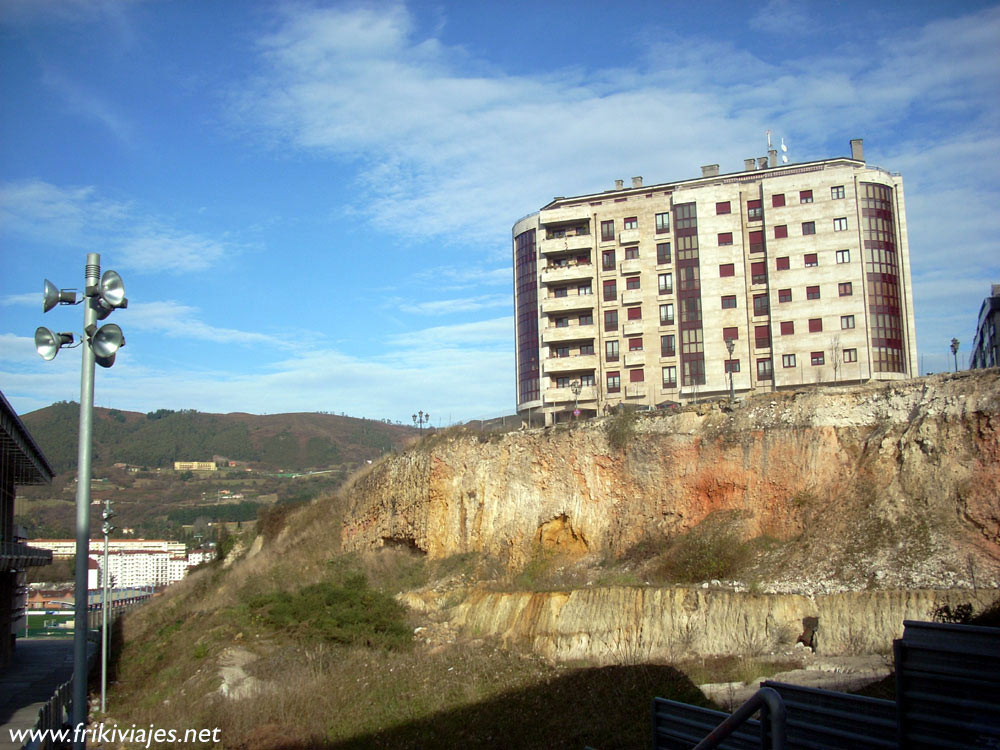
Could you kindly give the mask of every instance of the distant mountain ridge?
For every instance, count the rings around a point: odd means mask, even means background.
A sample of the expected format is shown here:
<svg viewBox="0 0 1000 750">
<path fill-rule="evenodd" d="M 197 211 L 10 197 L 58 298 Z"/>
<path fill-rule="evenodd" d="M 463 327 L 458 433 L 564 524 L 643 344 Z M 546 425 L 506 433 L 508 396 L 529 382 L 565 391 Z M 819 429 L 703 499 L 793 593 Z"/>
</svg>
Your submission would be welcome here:
<svg viewBox="0 0 1000 750">
<path fill-rule="evenodd" d="M 313 412 L 265 415 L 241 413 L 215 414 L 186 410 L 177 411 L 162 409 L 147 414 L 95 407 L 93 429 L 93 465 L 98 467 L 121 463 L 150 468 L 171 468 L 174 461 L 210 461 L 215 455 L 250 463 L 261 469 L 293 471 L 326 468 L 336 465 L 355 464 L 401 447 L 407 438 L 416 434 L 416 428 L 371 420 Z M 77 459 L 79 405 L 74 402 L 61 402 L 21 416 L 23 421 L 56 472 L 60 473 L 74 469 Z"/>
</svg>

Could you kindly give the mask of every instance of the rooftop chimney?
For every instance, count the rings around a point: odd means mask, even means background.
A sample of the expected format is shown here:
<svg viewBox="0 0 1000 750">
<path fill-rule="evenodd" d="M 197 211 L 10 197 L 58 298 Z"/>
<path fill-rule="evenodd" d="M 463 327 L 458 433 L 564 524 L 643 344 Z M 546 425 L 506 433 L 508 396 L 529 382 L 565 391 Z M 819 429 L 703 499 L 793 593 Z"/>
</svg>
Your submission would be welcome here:
<svg viewBox="0 0 1000 750">
<path fill-rule="evenodd" d="M 761 170 L 766 169 L 768 165 L 768 157 L 763 155 L 762 157 L 758 157 L 757 162 L 757 168 Z"/>
<path fill-rule="evenodd" d="M 756 162 L 754 158 L 744 159 L 744 165 L 745 171 L 754 171 L 756 168 Z"/>
<path fill-rule="evenodd" d="M 632 187 L 637 188 L 642 187 L 643 182 L 643 178 L 640 176 L 632 177 Z"/>
<path fill-rule="evenodd" d="M 718 176 L 719 172 L 719 164 L 713 164 L 711 165 L 703 165 L 701 168 L 703 178 L 704 177 L 711 177 Z"/>
<path fill-rule="evenodd" d="M 851 152 L 851 157 L 852 159 L 864 162 L 863 147 L 863 139 L 859 138 L 850 140 Z"/>
<path fill-rule="evenodd" d="M 768 150 L 768 166 L 771 168 L 777 167 L 777 150 L 773 148 Z"/>
<path fill-rule="evenodd" d="M 619 190 L 623 189 L 624 185 L 624 180 L 622 179 L 619 179 L 615 180 L 615 189 Z"/>
</svg>

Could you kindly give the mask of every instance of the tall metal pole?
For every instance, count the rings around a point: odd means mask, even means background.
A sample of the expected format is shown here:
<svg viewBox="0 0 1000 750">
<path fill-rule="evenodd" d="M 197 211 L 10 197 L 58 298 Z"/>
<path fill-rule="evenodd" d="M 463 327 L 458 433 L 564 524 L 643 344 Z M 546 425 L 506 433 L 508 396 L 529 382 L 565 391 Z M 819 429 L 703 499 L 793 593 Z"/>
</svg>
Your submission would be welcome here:
<svg viewBox="0 0 1000 750">
<path fill-rule="evenodd" d="M 87 723 L 87 641 L 88 629 L 87 614 L 88 602 L 89 517 L 92 447 L 92 423 L 94 392 L 95 354 L 86 340 L 81 348 L 81 398 L 79 423 L 78 468 L 76 500 L 76 549 L 74 607 L 74 661 L 72 699 L 72 724 L 74 731 Z M 100 254 L 88 252 L 85 270 L 84 335 L 97 323 L 97 312 L 93 304 L 100 280 Z M 74 733 L 74 748 L 85 748 L 85 739 L 82 730 Z"/>
</svg>

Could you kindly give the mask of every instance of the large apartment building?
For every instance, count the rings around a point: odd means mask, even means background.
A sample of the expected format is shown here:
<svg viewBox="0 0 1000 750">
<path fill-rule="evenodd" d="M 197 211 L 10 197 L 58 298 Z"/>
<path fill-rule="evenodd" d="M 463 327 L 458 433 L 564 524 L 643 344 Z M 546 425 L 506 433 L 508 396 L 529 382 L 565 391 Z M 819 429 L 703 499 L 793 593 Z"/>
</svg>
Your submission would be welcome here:
<svg viewBox="0 0 1000 750">
<path fill-rule="evenodd" d="M 546 423 L 603 413 L 618 404 L 655 405 L 736 393 L 906 378 L 918 374 L 902 177 L 865 163 L 860 139 L 851 142 L 852 156 L 778 166 L 776 149 L 766 157 L 745 160 L 743 172 L 720 174 L 718 165 L 704 166 L 701 178 L 646 186 L 640 177 L 604 192 L 567 198 L 560 197 L 513 225 L 516 331 L 517 410 L 524 416 L 544 415 Z"/>
</svg>

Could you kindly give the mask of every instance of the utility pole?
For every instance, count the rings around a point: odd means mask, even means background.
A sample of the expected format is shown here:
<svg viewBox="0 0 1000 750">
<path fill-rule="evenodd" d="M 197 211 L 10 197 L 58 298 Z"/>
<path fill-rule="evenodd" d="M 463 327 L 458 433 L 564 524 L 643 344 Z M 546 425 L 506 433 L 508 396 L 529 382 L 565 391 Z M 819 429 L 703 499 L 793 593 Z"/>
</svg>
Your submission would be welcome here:
<svg viewBox="0 0 1000 750">
<path fill-rule="evenodd" d="M 957 374 L 958 367 L 957 366 L 957 350 L 958 352 L 960 342 L 957 338 L 953 338 L 950 345 L 951 351 L 953 355 L 954 361 L 954 370 Z"/>
</svg>

